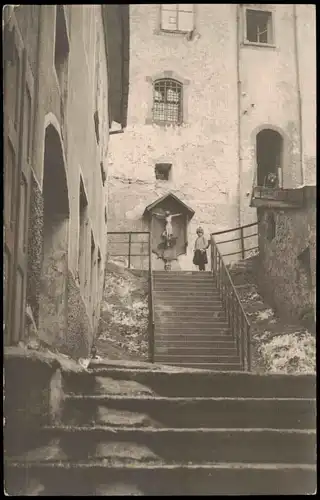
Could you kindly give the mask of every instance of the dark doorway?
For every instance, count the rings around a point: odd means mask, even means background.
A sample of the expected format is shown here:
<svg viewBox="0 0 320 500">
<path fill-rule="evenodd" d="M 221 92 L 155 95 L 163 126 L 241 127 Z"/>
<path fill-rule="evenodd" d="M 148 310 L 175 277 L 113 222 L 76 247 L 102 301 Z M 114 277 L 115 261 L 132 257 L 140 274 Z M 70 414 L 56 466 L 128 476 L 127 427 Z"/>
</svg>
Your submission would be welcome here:
<svg viewBox="0 0 320 500">
<path fill-rule="evenodd" d="M 256 141 L 257 178 L 257 185 L 272 188 L 278 187 L 281 183 L 280 175 L 282 163 L 283 145 L 283 140 L 281 135 L 276 131 L 269 129 L 264 129 L 257 134 Z"/>
<path fill-rule="evenodd" d="M 42 340 L 51 345 L 62 348 L 65 343 L 65 338 L 67 330 L 67 288 L 66 290 L 68 267 L 68 240 L 69 218 L 69 207 L 67 183 L 62 150 L 59 134 L 53 126 L 49 125 L 46 130 L 45 139 L 43 192 L 44 211 L 43 230 L 43 255 L 41 275 L 40 309 L 39 322 L 39 333 Z"/>
</svg>

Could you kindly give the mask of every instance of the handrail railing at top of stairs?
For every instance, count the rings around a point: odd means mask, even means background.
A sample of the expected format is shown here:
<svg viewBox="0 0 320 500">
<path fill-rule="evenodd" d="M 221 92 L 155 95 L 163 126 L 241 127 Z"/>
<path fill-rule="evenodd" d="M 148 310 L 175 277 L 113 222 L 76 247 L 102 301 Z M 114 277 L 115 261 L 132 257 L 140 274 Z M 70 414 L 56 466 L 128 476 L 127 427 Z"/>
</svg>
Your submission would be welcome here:
<svg viewBox="0 0 320 500">
<path fill-rule="evenodd" d="M 222 256 L 214 239 L 213 235 L 211 235 L 211 267 L 214 279 L 225 307 L 229 326 L 231 330 L 233 337 L 236 341 L 237 351 L 240 357 L 242 368 L 246 371 L 251 371 L 251 329 L 249 321 L 241 303 L 240 299 L 233 283 L 229 272 L 225 264 Z"/>
<path fill-rule="evenodd" d="M 155 330 L 154 309 L 153 291 L 154 287 L 153 281 L 152 258 L 152 253 L 151 236 L 149 232 L 149 333 L 148 337 L 149 349 L 149 361 L 153 363 L 154 361 L 154 338 Z"/>
</svg>

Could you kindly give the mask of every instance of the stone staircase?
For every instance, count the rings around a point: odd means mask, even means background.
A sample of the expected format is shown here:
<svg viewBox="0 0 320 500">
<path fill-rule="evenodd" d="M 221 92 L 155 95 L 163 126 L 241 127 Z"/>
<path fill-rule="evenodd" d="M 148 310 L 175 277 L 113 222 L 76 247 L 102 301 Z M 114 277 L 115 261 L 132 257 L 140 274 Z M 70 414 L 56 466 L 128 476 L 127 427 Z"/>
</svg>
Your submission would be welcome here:
<svg viewBox="0 0 320 500">
<path fill-rule="evenodd" d="M 154 271 L 154 281 L 155 340 L 154 352 L 155 361 L 169 365 L 173 365 L 215 370 L 241 370 L 240 360 L 237 351 L 235 341 L 230 332 L 223 305 L 219 296 L 219 292 L 214 283 L 211 272 L 190 272 L 186 271 L 176 272 Z"/>
<path fill-rule="evenodd" d="M 315 375 L 261 375 L 239 372 L 216 372 L 130 362 L 93 362 L 88 372 L 63 374 L 64 404 L 61 420 L 28 433 L 28 439 L 21 439 L 21 428 L 10 434 L 15 444 L 10 446 L 6 438 L 5 488 L 9 495 L 48 496 L 175 495 L 313 494 L 316 490 Z"/>
</svg>

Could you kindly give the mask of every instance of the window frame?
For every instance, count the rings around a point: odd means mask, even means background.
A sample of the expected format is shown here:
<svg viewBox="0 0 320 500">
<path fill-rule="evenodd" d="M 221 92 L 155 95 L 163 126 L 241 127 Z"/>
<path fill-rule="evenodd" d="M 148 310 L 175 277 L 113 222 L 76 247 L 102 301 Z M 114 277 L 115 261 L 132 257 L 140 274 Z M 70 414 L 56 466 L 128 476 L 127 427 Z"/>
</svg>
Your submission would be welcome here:
<svg viewBox="0 0 320 500">
<path fill-rule="evenodd" d="M 154 30 L 154 34 L 158 35 L 167 36 L 177 36 L 184 37 L 188 35 L 190 33 L 196 33 L 197 8 L 197 4 L 192 4 L 193 6 L 193 21 L 192 26 L 194 27 L 190 30 L 186 31 L 175 30 L 171 30 L 163 29 L 162 26 L 162 5 L 166 5 L 164 4 L 160 4 L 157 6 L 157 19 L 156 26 Z"/>
<path fill-rule="evenodd" d="M 275 12 L 274 7 L 269 4 L 263 4 L 260 8 L 256 5 L 251 5 L 243 6 L 242 13 L 242 19 L 243 31 L 242 44 L 245 46 L 261 47 L 272 48 L 276 48 L 275 41 Z M 247 35 L 247 11 L 262 12 L 266 13 L 270 15 L 270 36 L 271 40 L 266 43 L 262 42 L 256 42 L 248 40 Z"/>
<path fill-rule="evenodd" d="M 188 100 L 189 92 L 190 80 L 183 78 L 179 75 L 173 71 L 166 70 L 160 73 L 156 74 L 152 76 L 146 76 L 145 80 L 146 80 L 148 87 L 146 92 L 148 97 L 147 103 L 148 105 L 147 110 L 147 114 L 145 122 L 148 125 L 157 125 L 163 127 L 169 127 L 167 126 L 177 127 L 185 125 L 188 123 Z M 158 80 L 167 79 L 175 80 L 182 85 L 182 121 L 178 124 L 171 122 L 153 120 L 154 87 L 154 83 Z"/>
<path fill-rule="evenodd" d="M 152 119 L 153 123 L 160 125 L 169 126 L 169 125 L 176 126 L 180 126 L 183 122 L 183 84 L 180 82 L 172 78 L 162 78 L 154 81 L 153 84 L 153 96 L 152 115 Z M 163 114 L 165 118 L 163 120 L 158 118 L 154 118 L 155 94 L 155 90 L 156 92 L 155 85 L 163 83 L 165 90 L 170 89 L 170 85 L 176 85 L 179 89 L 180 97 L 177 103 L 178 113 L 178 117 L 176 121 L 172 121 L 168 119 L 168 108 L 164 107 L 170 105 L 169 101 L 163 100 L 164 110 Z"/>
</svg>

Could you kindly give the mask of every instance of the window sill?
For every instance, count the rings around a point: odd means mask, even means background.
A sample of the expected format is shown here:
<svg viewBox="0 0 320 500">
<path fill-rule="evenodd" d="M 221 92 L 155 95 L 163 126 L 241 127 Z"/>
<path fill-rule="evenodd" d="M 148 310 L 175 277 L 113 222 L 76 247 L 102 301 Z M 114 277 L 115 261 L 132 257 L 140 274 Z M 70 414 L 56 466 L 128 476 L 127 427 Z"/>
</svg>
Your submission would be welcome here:
<svg viewBox="0 0 320 500">
<path fill-rule="evenodd" d="M 174 127 L 180 127 L 184 124 L 181 123 L 167 122 L 155 120 L 146 120 L 146 124 L 153 125 L 154 125 L 165 128 Z"/>
<path fill-rule="evenodd" d="M 276 47 L 276 45 L 267 43 L 254 42 L 246 41 L 246 40 L 242 42 L 242 46 L 247 46 L 267 48 L 271 49 L 275 49 Z"/>
<path fill-rule="evenodd" d="M 187 31 L 169 30 L 159 29 L 155 29 L 154 32 L 155 35 L 168 35 L 181 36 L 185 36 L 193 30 Z"/>
</svg>

